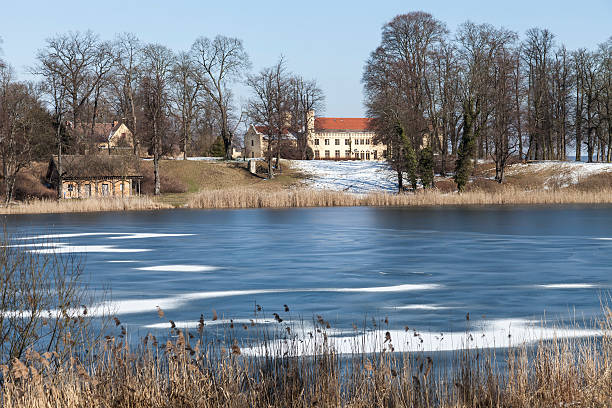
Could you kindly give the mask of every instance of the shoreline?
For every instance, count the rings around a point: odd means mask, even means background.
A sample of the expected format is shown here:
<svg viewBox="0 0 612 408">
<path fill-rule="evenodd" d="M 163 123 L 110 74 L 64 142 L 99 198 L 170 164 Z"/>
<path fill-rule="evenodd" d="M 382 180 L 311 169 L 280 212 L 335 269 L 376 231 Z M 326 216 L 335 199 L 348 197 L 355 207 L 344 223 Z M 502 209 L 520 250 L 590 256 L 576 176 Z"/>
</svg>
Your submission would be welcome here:
<svg viewBox="0 0 612 408">
<path fill-rule="evenodd" d="M 527 191 L 509 186 L 506 186 L 495 192 L 476 190 L 460 193 L 444 193 L 437 190 L 398 194 L 380 192 L 365 194 L 359 194 L 329 190 L 316 190 L 304 188 L 267 191 L 250 188 L 236 188 L 202 191 L 188 197 L 184 205 L 173 205 L 163 202 L 163 196 L 159 198 L 146 196 L 145 197 L 73 200 L 36 200 L 0 208 L 0 215 L 80 213 L 138 211 L 154 211 L 172 209 L 213 209 L 302 208 L 345 207 L 385 207 L 408 208 L 483 206 L 528 206 L 585 204 L 583 205 L 612 204 L 612 189 L 604 189 L 597 191 L 585 191 L 574 188 L 551 190 L 544 189 Z"/>
</svg>

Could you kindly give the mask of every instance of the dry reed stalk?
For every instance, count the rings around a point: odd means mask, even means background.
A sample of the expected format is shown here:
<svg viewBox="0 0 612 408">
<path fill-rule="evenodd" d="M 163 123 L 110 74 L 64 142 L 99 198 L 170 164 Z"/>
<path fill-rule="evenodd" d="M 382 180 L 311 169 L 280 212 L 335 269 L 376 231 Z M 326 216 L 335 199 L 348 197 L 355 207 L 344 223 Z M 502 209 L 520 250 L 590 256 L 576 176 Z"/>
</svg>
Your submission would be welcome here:
<svg viewBox="0 0 612 408">
<path fill-rule="evenodd" d="M 458 350 L 448 366 L 423 354 L 402 354 L 385 351 L 365 355 L 357 346 L 350 355 L 338 356 L 328 343 L 322 341 L 315 356 L 306 357 L 270 347 L 266 357 L 253 357 L 238 353 L 239 347 L 230 332 L 227 348 L 173 329 L 173 340 L 158 346 L 150 334 L 139 350 L 134 352 L 123 342 L 111 338 L 99 349 L 97 361 L 84 367 L 75 356 L 61 362 L 53 353 L 28 353 L 24 361 L 14 360 L 8 365 L 0 366 L 3 380 L 0 386 L 0 397 L 5 408 L 40 407 L 161 407 L 303 407 L 310 406 L 333 407 L 490 407 L 612 407 L 612 315 L 606 308 L 602 326 L 603 337 L 577 340 L 561 339 L 540 343 L 535 347 L 524 346 L 506 351 L 507 368 L 498 369 L 494 350 Z M 286 341 L 297 343 L 299 339 L 295 337 Z"/>
<path fill-rule="evenodd" d="M 106 198 L 75 200 L 34 200 L 19 204 L 0 208 L 0 214 L 36 214 L 59 213 L 112 211 L 153 210 L 170 208 L 169 205 L 156 201 L 148 197 L 132 197 L 130 198 Z"/>
<path fill-rule="evenodd" d="M 269 192 L 246 188 L 235 188 L 200 192 L 189 200 L 188 204 L 190 208 L 272 208 L 305 207 L 362 206 L 404 206 L 408 207 L 412 206 L 511 205 L 562 204 L 612 204 L 612 190 L 608 189 L 590 192 L 573 189 L 525 191 L 508 186 L 498 192 L 471 191 L 460 194 L 456 193 L 442 193 L 436 190 L 426 191 L 420 191 L 415 194 L 410 193 L 404 194 L 374 193 L 363 195 L 326 190 L 297 189 Z"/>
</svg>

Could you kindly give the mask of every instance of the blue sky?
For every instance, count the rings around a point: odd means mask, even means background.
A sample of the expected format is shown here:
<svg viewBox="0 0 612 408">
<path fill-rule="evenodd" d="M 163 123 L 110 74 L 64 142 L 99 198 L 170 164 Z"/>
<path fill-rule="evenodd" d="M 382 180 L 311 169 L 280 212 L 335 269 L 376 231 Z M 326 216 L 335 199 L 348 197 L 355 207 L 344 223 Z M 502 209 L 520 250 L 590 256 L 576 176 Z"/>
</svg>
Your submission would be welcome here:
<svg viewBox="0 0 612 408">
<path fill-rule="evenodd" d="M 254 71 L 275 63 L 281 54 L 285 56 L 290 70 L 309 78 L 316 78 L 326 95 L 326 116 L 343 116 L 352 117 L 364 115 L 361 79 L 364 62 L 379 42 L 381 26 L 397 14 L 419 10 L 427 11 L 447 24 L 451 32 L 464 21 L 486 22 L 522 33 L 535 26 L 549 29 L 570 49 L 595 47 L 612 35 L 612 0 L 553 1 L 545 0 L 528 0 L 500 1 L 496 0 L 364 1 L 322 1 L 314 0 L 302 2 L 276 1 L 156 1 L 107 0 L 103 1 L 3 1 L 0 10 L 0 36 L 3 40 L 3 57 L 13 65 L 22 79 L 29 79 L 26 67 L 34 64 L 36 50 L 43 46 L 45 38 L 57 33 L 91 29 L 105 39 L 112 39 L 115 33 L 126 31 L 133 32 L 143 41 L 161 43 L 175 50 L 188 49 L 196 37 L 222 34 L 241 38 L 252 61 Z M 240 100 L 249 95 L 241 86 L 237 91 Z"/>
</svg>

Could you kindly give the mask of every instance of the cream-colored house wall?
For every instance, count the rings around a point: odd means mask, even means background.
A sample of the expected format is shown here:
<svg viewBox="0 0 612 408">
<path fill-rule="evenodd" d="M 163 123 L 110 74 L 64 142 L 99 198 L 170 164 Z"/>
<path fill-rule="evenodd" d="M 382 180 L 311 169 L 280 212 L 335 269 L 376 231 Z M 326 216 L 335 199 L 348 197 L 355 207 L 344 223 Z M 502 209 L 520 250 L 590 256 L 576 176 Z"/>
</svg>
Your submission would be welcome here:
<svg viewBox="0 0 612 408">
<path fill-rule="evenodd" d="M 262 134 L 258 133 L 252 124 L 247 131 L 244 137 L 244 158 L 259 158 L 263 157 L 264 149 L 268 146 L 264 146 L 265 142 Z"/>
<path fill-rule="evenodd" d="M 313 151 L 315 159 L 344 160 L 382 160 L 386 157 L 387 147 L 383 144 L 374 144 L 374 140 L 375 133 L 370 131 L 316 131 L 308 138 L 308 145 Z"/>
<path fill-rule="evenodd" d="M 115 180 L 103 179 L 101 180 L 89 180 L 77 181 L 71 180 L 62 182 L 63 187 L 62 190 L 64 199 L 84 198 L 95 197 L 129 197 L 131 194 L 131 180 Z M 89 186 L 91 186 L 91 196 L 89 193 Z M 108 194 L 105 194 L 106 189 L 108 189 Z M 104 185 L 108 186 L 105 188 Z"/>
<path fill-rule="evenodd" d="M 129 128 L 123 123 L 119 127 L 109 138 L 108 142 L 99 143 L 98 147 L 102 149 L 117 148 L 123 134 L 125 134 L 125 139 L 127 143 L 127 147 L 133 148 L 134 144 L 133 135 Z"/>
</svg>

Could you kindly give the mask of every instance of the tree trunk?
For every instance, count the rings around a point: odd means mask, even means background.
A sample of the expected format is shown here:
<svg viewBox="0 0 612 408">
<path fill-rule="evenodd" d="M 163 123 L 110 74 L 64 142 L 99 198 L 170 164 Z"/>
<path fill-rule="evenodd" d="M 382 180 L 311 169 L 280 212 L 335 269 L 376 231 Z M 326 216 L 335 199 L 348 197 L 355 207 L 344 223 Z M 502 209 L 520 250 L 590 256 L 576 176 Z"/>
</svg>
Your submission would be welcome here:
<svg viewBox="0 0 612 408">
<path fill-rule="evenodd" d="M 58 121 L 58 126 L 56 136 L 57 134 L 58 146 L 58 160 L 57 164 L 58 178 L 58 199 L 61 199 L 63 194 L 62 169 L 62 152 L 61 129 L 61 114 Z"/>
<path fill-rule="evenodd" d="M 154 195 L 159 196 L 161 188 L 160 187 L 159 164 L 159 153 L 160 145 L 159 141 L 157 124 L 155 119 L 153 124 L 154 128 L 154 178 L 155 184 L 154 191 Z"/>
</svg>

